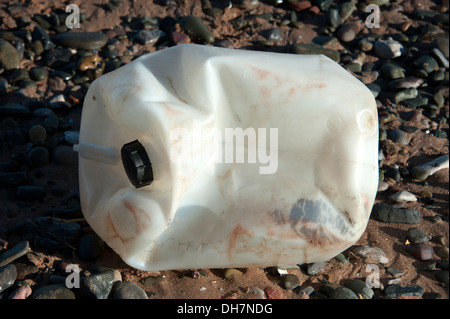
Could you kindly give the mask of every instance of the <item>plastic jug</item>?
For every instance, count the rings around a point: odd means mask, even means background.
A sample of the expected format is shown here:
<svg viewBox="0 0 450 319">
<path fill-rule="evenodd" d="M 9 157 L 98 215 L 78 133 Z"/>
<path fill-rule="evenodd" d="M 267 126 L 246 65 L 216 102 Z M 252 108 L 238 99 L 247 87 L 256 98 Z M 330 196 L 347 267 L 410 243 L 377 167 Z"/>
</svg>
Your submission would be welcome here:
<svg viewBox="0 0 450 319">
<path fill-rule="evenodd" d="M 87 92 L 83 108 L 79 144 L 74 147 L 79 153 L 79 178 L 82 212 L 93 230 L 130 266 L 143 270 L 189 269 L 288 265 L 328 260 L 355 243 L 365 230 L 378 187 L 378 125 L 376 104 L 373 96 L 366 86 L 329 58 L 319 55 L 299 55 L 237 50 L 190 44 L 184 44 L 148 54 L 95 80 Z"/>
</svg>

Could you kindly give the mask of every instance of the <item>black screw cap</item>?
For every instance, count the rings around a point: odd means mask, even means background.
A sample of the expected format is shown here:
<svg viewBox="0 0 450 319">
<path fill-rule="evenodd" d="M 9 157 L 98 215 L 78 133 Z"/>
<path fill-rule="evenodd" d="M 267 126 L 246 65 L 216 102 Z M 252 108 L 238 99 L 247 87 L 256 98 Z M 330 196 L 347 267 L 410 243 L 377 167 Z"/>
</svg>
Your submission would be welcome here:
<svg viewBox="0 0 450 319">
<path fill-rule="evenodd" d="M 123 145 L 121 149 L 121 156 L 123 165 L 126 173 L 131 183 L 137 188 L 149 185 L 153 182 L 153 173 L 151 163 L 147 153 L 143 145 L 137 140 L 128 143 Z"/>
</svg>

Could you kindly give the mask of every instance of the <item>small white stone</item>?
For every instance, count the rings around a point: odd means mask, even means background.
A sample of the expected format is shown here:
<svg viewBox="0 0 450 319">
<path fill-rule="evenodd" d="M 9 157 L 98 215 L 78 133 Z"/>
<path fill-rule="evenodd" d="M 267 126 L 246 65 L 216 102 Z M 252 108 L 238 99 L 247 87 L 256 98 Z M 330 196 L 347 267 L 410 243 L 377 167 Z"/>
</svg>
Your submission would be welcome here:
<svg viewBox="0 0 450 319">
<path fill-rule="evenodd" d="M 389 260 L 385 253 L 382 249 L 378 247 L 360 246 L 353 249 L 353 253 L 354 253 L 359 256 L 365 258 L 370 258 L 373 260 L 383 264 L 387 264 Z"/>
<path fill-rule="evenodd" d="M 413 194 L 405 190 L 402 190 L 396 193 L 391 196 L 390 197 L 391 200 L 397 202 L 412 202 L 417 201 L 417 197 Z"/>
<path fill-rule="evenodd" d="M 389 188 L 389 184 L 383 181 L 380 181 L 378 186 L 378 190 L 376 191 L 381 192 L 387 190 Z"/>
</svg>

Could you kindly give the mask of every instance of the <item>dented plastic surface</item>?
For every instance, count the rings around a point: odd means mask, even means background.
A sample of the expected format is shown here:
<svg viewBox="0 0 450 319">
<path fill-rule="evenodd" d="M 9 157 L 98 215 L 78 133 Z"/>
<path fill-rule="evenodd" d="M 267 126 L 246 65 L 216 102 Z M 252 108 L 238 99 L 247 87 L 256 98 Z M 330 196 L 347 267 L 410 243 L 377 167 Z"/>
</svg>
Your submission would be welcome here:
<svg viewBox="0 0 450 319">
<path fill-rule="evenodd" d="M 378 125 L 376 105 L 372 93 L 359 81 L 333 61 L 323 56 L 295 55 L 227 49 L 189 44 L 177 46 L 143 56 L 123 67 L 93 81 L 85 98 L 78 146 L 80 194 L 83 214 L 95 232 L 131 266 L 144 270 L 215 268 L 284 265 L 328 260 L 357 241 L 365 230 L 378 187 Z M 243 130 L 249 139 L 236 146 L 234 162 L 226 161 L 227 140 L 210 132 L 224 132 L 230 128 Z M 124 145 L 137 140 L 142 147 L 127 149 L 126 155 L 120 152 Z M 129 173 L 137 179 L 146 177 L 148 183 L 133 185 Z M 244 152 L 244 162 L 237 160 L 238 149 Z M 130 168 L 125 168 L 122 156 L 129 157 Z M 191 144 L 180 143 L 187 136 L 191 137 Z M 250 142 L 251 133 L 255 133 L 257 144 Z M 179 151 L 188 144 L 191 152 Z M 192 155 L 202 154 L 201 159 Z"/>
</svg>

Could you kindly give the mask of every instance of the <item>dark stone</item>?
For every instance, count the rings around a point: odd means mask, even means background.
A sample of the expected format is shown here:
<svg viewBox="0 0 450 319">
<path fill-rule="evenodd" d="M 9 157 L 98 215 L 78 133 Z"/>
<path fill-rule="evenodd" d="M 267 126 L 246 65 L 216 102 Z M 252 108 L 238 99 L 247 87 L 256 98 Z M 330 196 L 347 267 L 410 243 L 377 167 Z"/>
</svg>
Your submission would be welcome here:
<svg viewBox="0 0 450 319">
<path fill-rule="evenodd" d="M 54 41 L 61 46 L 70 48 L 86 50 L 92 50 L 99 49 L 106 45 L 108 41 L 108 37 L 104 33 L 100 32 L 64 32 L 59 34 L 55 36 Z"/>
<path fill-rule="evenodd" d="M 381 222 L 390 223 L 418 224 L 419 224 L 421 219 L 420 214 L 418 211 L 411 209 L 396 208 L 382 203 L 378 203 L 373 206 L 371 215 L 374 219 Z"/>
</svg>

